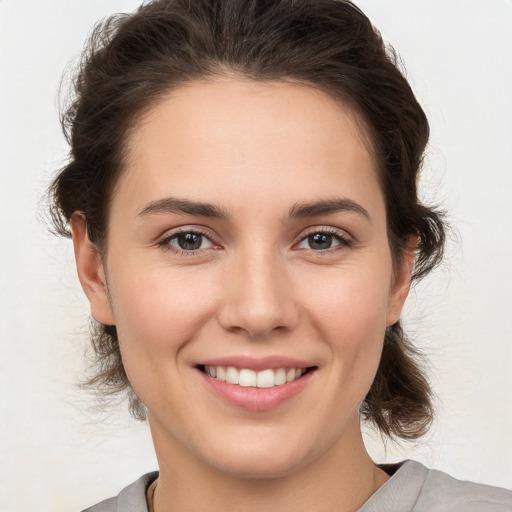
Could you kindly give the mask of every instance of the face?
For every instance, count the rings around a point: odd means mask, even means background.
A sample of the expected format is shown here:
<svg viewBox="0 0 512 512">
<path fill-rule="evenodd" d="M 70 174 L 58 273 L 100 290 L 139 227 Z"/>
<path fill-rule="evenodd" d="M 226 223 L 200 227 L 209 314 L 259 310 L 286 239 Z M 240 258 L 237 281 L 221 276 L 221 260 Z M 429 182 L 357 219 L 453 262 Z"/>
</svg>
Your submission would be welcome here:
<svg viewBox="0 0 512 512">
<path fill-rule="evenodd" d="M 374 163 L 353 112 L 317 90 L 291 83 L 259 83 L 227 78 L 185 86 L 170 93 L 139 122 L 129 139 L 126 167 L 114 191 L 110 213 L 107 256 L 102 262 L 75 225 L 74 231 L 79 273 L 91 303 L 93 316 L 102 323 L 116 324 L 125 370 L 136 393 L 146 406 L 158 456 L 166 453 L 185 464 L 190 461 L 227 474 L 257 477 L 284 475 L 321 461 L 334 452 L 349 454 L 359 435 L 358 407 L 371 386 L 379 361 L 386 327 L 397 320 L 408 290 L 410 270 L 408 258 L 400 269 L 393 269 L 386 231 L 385 206 Z"/>
</svg>

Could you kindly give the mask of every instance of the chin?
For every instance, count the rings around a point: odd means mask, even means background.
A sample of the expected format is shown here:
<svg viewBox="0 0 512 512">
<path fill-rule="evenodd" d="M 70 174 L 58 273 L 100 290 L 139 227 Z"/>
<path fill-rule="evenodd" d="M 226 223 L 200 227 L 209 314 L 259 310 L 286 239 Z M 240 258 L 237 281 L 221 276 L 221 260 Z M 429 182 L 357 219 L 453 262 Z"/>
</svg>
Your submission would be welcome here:
<svg viewBox="0 0 512 512">
<path fill-rule="evenodd" d="M 288 438 L 288 440 L 278 439 L 271 440 L 267 438 L 263 441 L 254 436 L 249 442 L 233 442 L 226 446 L 216 445 L 221 449 L 209 454 L 207 463 L 221 472 L 234 478 L 253 479 L 272 479 L 285 477 L 299 470 L 308 463 L 309 458 L 303 442 L 299 444 Z"/>
<path fill-rule="evenodd" d="M 239 458 L 235 461 L 227 461 L 223 464 L 216 461 L 218 470 L 234 478 L 253 480 L 276 479 L 288 476 L 299 470 L 302 466 L 300 458 L 295 454 L 291 454 L 287 457 L 276 456 L 273 453 L 269 458 L 269 453 L 263 455 L 259 454 L 252 457 L 243 457 L 243 459 Z"/>
</svg>

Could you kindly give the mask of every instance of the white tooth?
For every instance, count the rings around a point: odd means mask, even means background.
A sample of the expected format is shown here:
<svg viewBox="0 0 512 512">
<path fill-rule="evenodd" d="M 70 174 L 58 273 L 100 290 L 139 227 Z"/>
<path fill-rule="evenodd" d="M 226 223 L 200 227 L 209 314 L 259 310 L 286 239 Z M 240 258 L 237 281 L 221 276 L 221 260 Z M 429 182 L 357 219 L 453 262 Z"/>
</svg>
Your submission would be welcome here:
<svg viewBox="0 0 512 512">
<path fill-rule="evenodd" d="M 295 371 L 295 378 L 299 378 L 302 374 L 302 372 L 300 368 L 297 368 Z"/>
<path fill-rule="evenodd" d="M 256 376 L 256 372 L 253 371 L 248 369 L 241 369 L 239 373 L 239 385 L 245 387 L 256 387 L 256 383 L 257 379 Z"/>
<path fill-rule="evenodd" d="M 284 368 L 279 368 L 279 369 L 275 371 L 275 375 L 274 377 L 275 381 L 275 385 L 281 385 L 286 383 L 286 373 Z"/>
<path fill-rule="evenodd" d="M 274 386 L 275 384 L 274 375 L 274 371 L 271 369 L 266 369 L 268 370 L 264 370 L 257 373 L 257 387 L 264 388 L 269 388 Z"/>
<path fill-rule="evenodd" d="M 291 382 L 295 380 L 295 370 L 296 369 L 292 368 L 290 369 L 289 369 L 286 375 L 286 380 L 287 382 Z"/>
<path fill-rule="evenodd" d="M 216 368 L 213 366 L 206 366 L 205 369 L 207 374 L 212 377 L 216 377 Z"/>
<path fill-rule="evenodd" d="M 222 381 L 226 381 L 226 372 L 225 368 L 221 366 L 217 366 L 216 369 L 216 377 L 217 379 Z"/>
<path fill-rule="evenodd" d="M 233 367 L 227 367 L 226 372 L 226 382 L 227 382 L 231 384 L 238 384 L 239 382 L 239 372 Z"/>
</svg>

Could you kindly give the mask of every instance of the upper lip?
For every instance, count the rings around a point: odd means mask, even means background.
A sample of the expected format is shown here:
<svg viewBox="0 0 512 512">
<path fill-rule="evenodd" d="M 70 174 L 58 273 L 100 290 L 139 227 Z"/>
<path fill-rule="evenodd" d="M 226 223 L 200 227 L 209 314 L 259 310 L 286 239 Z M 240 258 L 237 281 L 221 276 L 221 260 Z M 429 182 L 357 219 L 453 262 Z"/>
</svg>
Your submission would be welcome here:
<svg viewBox="0 0 512 512">
<path fill-rule="evenodd" d="M 226 356 L 204 360 L 198 363 L 197 366 L 214 366 L 233 367 L 241 369 L 249 369 L 255 371 L 261 371 L 267 369 L 290 368 L 308 368 L 316 365 L 310 361 L 300 360 L 284 356 L 276 355 L 261 357 L 254 357 L 243 355 L 238 355 L 234 356 Z"/>
</svg>

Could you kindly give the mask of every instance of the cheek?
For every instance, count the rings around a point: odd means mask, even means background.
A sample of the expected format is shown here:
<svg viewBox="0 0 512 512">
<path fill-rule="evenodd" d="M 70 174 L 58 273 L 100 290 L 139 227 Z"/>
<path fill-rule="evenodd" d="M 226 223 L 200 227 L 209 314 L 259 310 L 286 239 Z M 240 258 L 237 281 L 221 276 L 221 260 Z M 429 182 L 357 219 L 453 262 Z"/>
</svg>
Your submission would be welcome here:
<svg viewBox="0 0 512 512">
<path fill-rule="evenodd" d="M 309 303 L 309 315 L 315 331 L 321 333 L 320 337 L 327 345 L 332 356 L 331 363 L 334 370 L 331 374 L 339 380 L 336 387 L 352 391 L 350 400 L 357 404 L 363 399 L 372 383 L 380 361 L 386 325 L 390 280 L 388 273 L 375 271 L 375 267 L 369 267 L 366 272 L 348 271 L 332 279 L 324 280 L 322 287 L 317 286 L 313 301 Z"/>
<path fill-rule="evenodd" d="M 149 272 L 141 265 L 132 279 L 123 279 L 119 274 L 117 280 L 113 281 L 112 302 L 123 363 L 128 379 L 137 396 L 152 410 L 165 410 L 171 406 L 187 407 L 180 399 L 180 383 L 186 376 L 187 366 L 182 364 L 187 346 L 200 336 L 200 331 L 211 316 L 212 281 L 207 287 L 179 272 L 173 272 L 169 269 Z"/>
<path fill-rule="evenodd" d="M 369 267 L 366 272 L 356 269 L 333 275 L 331 279 L 324 279 L 319 287 L 319 281 L 313 282 L 309 288 L 315 291 L 310 302 L 310 309 L 314 312 L 313 316 L 317 319 L 318 327 L 331 332 L 335 332 L 342 338 L 350 337 L 354 340 L 364 338 L 364 334 L 375 330 L 380 333 L 385 330 L 389 298 L 390 274 L 378 272 Z"/>
<path fill-rule="evenodd" d="M 211 315 L 213 290 L 215 286 L 213 279 L 199 281 L 183 272 L 173 272 L 170 268 L 159 272 L 135 273 L 136 277 L 131 279 L 119 279 L 113 283 L 112 301 L 123 357 L 130 358 L 132 352 L 136 355 L 142 355 L 156 361 L 165 353 L 167 357 L 179 351 L 181 347 L 194 337 Z"/>
</svg>

